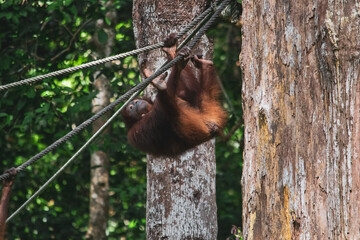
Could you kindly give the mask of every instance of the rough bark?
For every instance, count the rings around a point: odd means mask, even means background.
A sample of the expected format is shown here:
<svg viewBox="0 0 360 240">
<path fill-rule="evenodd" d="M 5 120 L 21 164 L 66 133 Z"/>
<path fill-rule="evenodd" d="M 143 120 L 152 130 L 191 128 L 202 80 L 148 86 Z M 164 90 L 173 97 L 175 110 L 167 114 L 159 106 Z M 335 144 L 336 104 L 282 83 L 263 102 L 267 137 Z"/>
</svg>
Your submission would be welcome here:
<svg viewBox="0 0 360 240">
<path fill-rule="evenodd" d="M 96 150 L 91 155 L 91 176 L 90 199 L 90 205 L 89 224 L 86 239 L 92 239 L 96 240 L 107 239 L 106 234 L 109 206 L 109 197 L 108 193 L 109 189 L 109 156 L 102 150 Z M 98 19 L 96 23 L 97 32 L 93 38 L 93 41 L 97 49 L 96 56 L 101 58 L 110 56 L 114 44 L 115 34 L 113 28 L 105 23 L 103 19 Z M 110 88 L 110 80 L 100 71 L 94 72 L 94 89 L 98 91 L 97 95 L 92 102 L 92 112 L 95 113 L 107 106 L 110 102 L 111 93 Z M 105 117 L 99 119 L 94 122 L 92 126 L 94 134 L 106 121 L 109 115 L 105 115 Z M 107 44 L 102 44 L 99 40 L 97 34 L 99 30 L 104 30 L 108 36 Z M 102 138 L 109 133 L 109 129 L 106 129 L 101 135 L 99 140 L 94 143 L 100 149 L 101 149 L 104 142 L 101 138 Z M 111 10 L 105 15 L 113 24 L 116 19 L 116 13 L 114 10 Z M 110 0 L 105 6 L 109 7 L 112 4 Z M 109 66 L 110 62 L 104 66 Z"/>
<path fill-rule="evenodd" d="M 216 167 L 214 149 L 214 141 L 210 141 L 191 150 L 176 158 L 156 158 L 148 155 L 147 178 L 147 239 L 216 239 L 217 231 L 217 225 L 215 189 L 215 181 Z M 195 1 L 195 0 L 184 1 L 146 0 L 148 1 L 135 0 L 133 10 L 134 29 L 137 47 L 142 47 L 162 41 L 168 35 L 173 32 L 178 32 L 196 16 L 206 8 L 206 0 Z M 166 60 L 165 54 L 160 49 L 138 57 L 140 62 L 147 58 L 146 67 L 153 71 L 160 67 Z M 213 44 L 204 36 L 200 45 L 195 49 L 195 53 L 201 54 L 207 59 L 211 59 Z M 154 91 L 150 89 L 147 93 L 154 97 Z"/>
<path fill-rule="evenodd" d="M 273 0 L 257 1 L 243 0 L 243 42 L 241 59 L 243 72 L 243 100 L 245 131 L 244 171 L 242 180 L 243 190 L 243 230 L 245 239 L 360 239 L 360 80 L 360 3 L 356 1 L 283 1 Z"/>
</svg>

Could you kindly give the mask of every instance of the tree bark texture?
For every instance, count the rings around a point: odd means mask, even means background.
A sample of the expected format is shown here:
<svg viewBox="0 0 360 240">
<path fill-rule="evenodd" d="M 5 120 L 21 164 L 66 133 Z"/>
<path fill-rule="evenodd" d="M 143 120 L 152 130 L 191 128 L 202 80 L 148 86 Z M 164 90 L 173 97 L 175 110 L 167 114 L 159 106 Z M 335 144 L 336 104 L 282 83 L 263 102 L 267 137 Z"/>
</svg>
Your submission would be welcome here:
<svg viewBox="0 0 360 240">
<path fill-rule="evenodd" d="M 214 141 L 208 141 L 176 158 L 167 158 L 148 156 L 147 177 L 147 239 L 175 239 L 217 239 L 217 213 L 215 189 L 216 166 L 214 148 Z M 207 0 L 198 1 L 192 0 L 186 1 L 144 0 L 134 0 L 133 13 L 134 29 L 137 47 L 142 47 L 163 41 L 165 37 L 174 32 L 178 32 L 207 7 Z M 166 61 L 166 55 L 160 49 L 139 56 L 139 64 L 146 60 L 146 67 L 154 72 Z M 202 54 L 205 59 L 211 59 L 213 48 L 212 44 L 205 35 L 198 46 L 194 49 L 193 53 Z M 154 98 L 155 90 L 147 90 L 147 94 Z"/>
<path fill-rule="evenodd" d="M 243 42 L 241 58 L 243 74 L 243 102 L 245 126 L 245 136 L 244 169 L 242 180 L 243 190 L 243 229 L 245 239 L 360 239 L 360 1 L 283 1 L 273 0 L 257 1 L 243 0 Z"/>
<path fill-rule="evenodd" d="M 109 168 L 110 164 L 108 155 L 102 150 L 96 150 L 91 155 L 91 176 L 90 199 L 90 205 L 89 224 L 86 239 L 100 240 L 107 239 L 106 234 L 109 206 Z M 113 29 L 116 18 L 116 12 L 113 10 L 109 10 L 105 16 L 113 23 L 109 27 L 102 18 L 96 21 L 96 32 L 93 41 L 97 49 L 96 56 L 101 58 L 110 56 L 114 44 L 115 34 Z M 107 106 L 110 102 L 111 95 L 110 86 L 110 80 L 100 71 L 96 71 L 94 74 L 94 87 L 98 92 L 98 93 L 92 102 L 92 112 L 95 113 Z M 97 120 L 93 124 L 93 133 L 99 130 L 109 117 L 107 113 L 105 116 Z M 105 31 L 108 37 L 106 43 L 102 44 L 99 40 L 97 35 L 101 31 Z M 93 143 L 99 147 L 101 149 L 104 142 L 101 138 Z M 100 138 L 109 133 L 109 129 L 107 129 L 101 134 Z M 105 4 L 105 7 L 111 7 L 112 3 L 113 2 L 109 1 Z M 108 66 L 112 63 L 108 63 L 104 66 Z"/>
</svg>

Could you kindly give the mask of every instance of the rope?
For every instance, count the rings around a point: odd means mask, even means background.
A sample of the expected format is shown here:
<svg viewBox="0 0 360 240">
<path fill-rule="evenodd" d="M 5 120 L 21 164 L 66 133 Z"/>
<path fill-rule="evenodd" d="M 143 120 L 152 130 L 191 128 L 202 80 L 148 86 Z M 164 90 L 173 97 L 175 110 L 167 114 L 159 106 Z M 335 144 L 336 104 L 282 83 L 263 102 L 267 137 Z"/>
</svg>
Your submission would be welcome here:
<svg viewBox="0 0 360 240">
<path fill-rule="evenodd" d="M 201 21 L 198 25 L 187 37 L 180 45 L 179 43 L 178 50 L 184 47 L 188 42 L 199 30 L 209 19 L 209 18 L 212 14 L 211 13 L 213 12 L 209 12 L 209 13 L 204 16 L 203 16 Z"/>
<path fill-rule="evenodd" d="M 219 15 L 229 3 L 231 1 L 229 0 L 224 0 L 218 7 L 212 16 L 208 21 L 199 31 L 194 38 L 190 43 L 188 46 L 191 50 L 194 47 L 197 42 L 205 33 L 215 21 L 216 19 Z"/>
<path fill-rule="evenodd" d="M 194 27 L 207 15 L 213 12 L 215 6 L 212 5 L 207 9 L 200 15 L 195 18 L 194 19 L 191 23 L 186 26 L 178 35 L 178 39 L 182 38 L 188 31 Z M 220 0 L 216 0 L 218 1 Z"/>
<path fill-rule="evenodd" d="M 74 136 L 80 132 L 109 111 L 113 109 L 124 100 L 129 98 L 133 94 L 138 91 L 142 91 L 150 82 L 173 66 L 181 60 L 184 57 L 179 55 L 168 63 L 164 65 L 159 69 L 153 75 L 146 79 L 123 95 L 103 109 L 65 135 L 50 145 L 45 149 L 28 160 L 24 163 L 17 167 L 17 172 L 21 172 L 36 161 L 55 149 L 63 143 L 67 141 Z M 189 46 L 191 49 L 201 37 L 198 33 Z M 200 16 L 194 19 L 194 21 L 189 25 L 195 25 L 196 20 L 198 23 L 205 14 L 201 14 Z M 11 176 L 7 173 L 3 173 L 5 174 L 0 175 L 0 180 L 4 180 Z M 206 30 L 202 30 L 202 36 L 208 28 L 207 26 Z M 184 29 L 179 35 L 182 36 L 185 31 Z M 206 11 L 210 10 L 213 8 L 210 8 Z"/>
<path fill-rule="evenodd" d="M 164 43 L 159 43 L 152 45 L 139 49 L 109 57 L 97 60 L 91 62 L 76 66 L 60 70 L 42 75 L 19 81 L 3 85 L 0 86 L 0 91 L 8 89 L 15 87 L 33 83 L 50 77 L 53 77 L 67 73 L 73 72 L 79 70 L 112 61 L 118 59 L 124 58 L 135 54 L 139 54 L 145 52 L 159 48 L 164 46 Z"/>
<path fill-rule="evenodd" d="M 119 115 L 121 111 L 129 102 L 133 100 L 138 93 L 135 93 L 125 102 L 123 106 L 118 109 L 95 134 L 70 158 L 53 176 L 36 191 L 33 195 L 14 212 L 6 221 L 6 223 L 7 223 L 13 219 L 20 212 L 32 201 L 44 191 L 50 183 L 51 183 L 67 168 L 75 159 L 78 156 L 85 150 L 85 148 L 95 140 L 95 138 L 101 134 L 105 128 L 107 128 L 114 119 Z"/>
<path fill-rule="evenodd" d="M 33 77 L 4 85 L 0 85 L 0 91 L 6 90 L 15 87 L 33 83 L 50 77 L 53 77 L 76 71 L 90 67 L 113 61 L 119 59 L 134 55 L 139 54 L 160 48 L 160 47 L 164 47 L 164 42 L 159 43 L 148 46 L 138 49 L 105 58 L 97 60 L 87 63 L 72 67 L 60 70 L 42 75 Z M 200 20 L 202 20 L 205 16 L 213 11 L 213 5 L 197 17 L 181 31 L 178 35 L 178 39 L 182 38 L 188 31 L 198 24 Z"/>
</svg>

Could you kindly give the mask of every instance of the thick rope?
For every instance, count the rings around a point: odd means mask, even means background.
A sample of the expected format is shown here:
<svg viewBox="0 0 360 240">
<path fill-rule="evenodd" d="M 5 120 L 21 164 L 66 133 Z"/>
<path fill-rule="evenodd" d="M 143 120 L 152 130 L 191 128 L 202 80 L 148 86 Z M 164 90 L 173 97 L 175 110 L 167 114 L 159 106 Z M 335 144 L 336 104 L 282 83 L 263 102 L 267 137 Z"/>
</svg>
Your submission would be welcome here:
<svg viewBox="0 0 360 240">
<path fill-rule="evenodd" d="M 229 0 L 224 0 L 217 8 L 213 15 L 212 16 L 207 22 L 199 31 L 194 38 L 190 43 L 188 46 L 191 50 L 199 40 L 205 33 L 215 21 L 216 19 L 229 3 L 231 1 Z"/>
<path fill-rule="evenodd" d="M 0 86 L 0 91 L 24 85 L 33 83 L 50 77 L 54 77 L 60 75 L 76 71 L 83 69 L 101 64 L 115 60 L 138 54 L 159 48 L 164 46 L 164 43 L 159 43 L 139 49 L 109 57 L 97 60 L 91 62 L 76 66 L 60 70 L 46 74 L 15 82 L 3 85 Z"/>
<path fill-rule="evenodd" d="M 198 16 L 180 32 L 177 37 L 178 37 L 178 39 L 182 38 L 188 31 L 196 26 L 202 20 L 209 14 L 213 12 L 215 8 L 215 6 L 213 5 L 206 10 L 200 15 Z M 216 0 L 218 1 L 220 0 Z"/>
<path fill-rule="evenodd" d="M 213 12 L 210 12 L 204 16 L 203 17 L 201 21 L 198 25 L 187 37 L 178 47 L 178 50 L 184 47 L 197 32 L 202 28 L 209 19 L 211 17 L 212 13 Z"/>
<path fill-rule="evenodd" d="M 53 77 L 76 71 L 101 64 L 124 58 L 130 56 L 143 53 L 163 47 L 164 47 L 164 43 L 163 42 L 155 44 L 149 46 L 116 55 L 94 61 L 80 65 L 64 69 L 53 72 L 38 76 L 3 85 L 0 86 L 0 91 L 6 90 L 15 87 L 33 83 L 50 77 Z M 196 18 L 181 31 L 178 35 L 178 39 L 182 38 L 186 33 L 200 22 L 205 16 L 213 11 L 213 7 L 209 7 L 209 8 Z"/>
<path fill-rule="evenodd" d="M 13 213 L 11 215 L 6 221 L 6 223 L 7 223 L 13 219 L 20 212 L 31 202 L 45 190 L 49 184 L 53 182 L 74 160 L 78 156 L 84 151 L 86 147 L 92 143 L 110 124 L 120 113 L 123 108 L 131 101 L 136 97 L 138 93 L 135 93 L 125 102 L 123 106 L 118 109 L 95 134 L 70 158 L 54 175 L 35 192 L 28 200 L 24 203 Z"/>
<path fill-rule="evenodd" d="M 156 71 L 153 75 L 146 79 L 123 95 L 103 109 L 84 122 L 68 133 L 53 143 L 45 149 L 31 158 L 27 161 L 21 165 L 16 168 L 17 172 L 21 172 L 36 161 L 55 149 L 63 143 L 67 141 L 75 135 L 77 134 L 94 122 L 96 120 L 114 108 L 123 101 L 128 98 L 133 94 L 138 91 L 142 91 L 150 82 L 173 66 L 184 58 L 179 55 L 173 59 L 173 60 L 166 64 Z M 216 11 L 210 20 L 204 26 L 190 43 L 188 48 L 193 48 L 197 42 L 215 20 L 216 19 L 215 14 L 217 17 L 225 6 L 223 2 Z M 0 175 L 0 180 L 4 180 L 11 176 L 7 173 Z M 202 14 L 194 20 L 200 21 Z M 228 2 L 229 0 L 223 1 Z"/>
</svg>

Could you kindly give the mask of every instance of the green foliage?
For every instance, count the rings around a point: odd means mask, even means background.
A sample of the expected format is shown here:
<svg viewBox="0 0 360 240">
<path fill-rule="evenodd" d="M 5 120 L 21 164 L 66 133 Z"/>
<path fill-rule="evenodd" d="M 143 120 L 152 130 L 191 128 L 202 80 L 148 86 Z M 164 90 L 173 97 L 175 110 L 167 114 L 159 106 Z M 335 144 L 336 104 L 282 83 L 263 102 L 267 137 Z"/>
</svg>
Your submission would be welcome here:
<svg viewBox="0 0 360 240">
<path fill-rule="evenodd" d="M 74 66 L 93 60 L 95 49 L 92 43 L 94 35 L 101 44 L 107 43 L 108 36 L 105 30 L 96 31 L 95 24 L 96 19 L 104 19 L 109 26 L 111 22 L 105 16 L 111 7 L 117 11 L 117 22 L 115 26 L 115 44 L 112 50 L 112 55 L 128 51 L 135 48 L 131 18 L 132 0 L 116 0 L 112 6 L 105 7 L 96 0 L 84 1 L 63 0 L 59 1 L 52 0 L 46 1 L 0 0 L 0 85 Z M 140 81 L 137 62 L 133 56 L 115 62 L 111 68 L 96 67 L 36 83 L 8 90 L 0 94 L 0 172 L 23 163 L 91 116 L 91 101 L 96 93 L 92 88 L 93 74 L 98 69 L 111 80 L 112 99 L 116 98 Z M 18 216 L 8 226 L 8 239 L 84 239 L 88 224 L 90 153 L 95 150 L 94 146 L 78 157 L 76 162 Z M 102 149 L 109 154 L 111 163 L 110 194 L 110 207 L 108 227 L 108 239 L 145 239 L 146 163 L 145 156 L 127 144 L 125 125 L 119 120 L 112 125 L 111 135 L 105 139 Z M 242 144 L 243 129 L 241 128 L 232 133 L 228 141 L 217 144 L 217 196 L 219 227 L 219 239 L 224 239 L 228 236 L 232 225 L 241 225 L 241 197 L 240 184 L 242 161 Z M 226 103 L 230 116 L 228 127 L 225 134 L 241 119 L 241 82 L 239 68 L 236 64 L 240 50 L 240 31 L 229 23 L 221 22 L 208 34 L 215 39 L 215 62 L 220 74 L 229 99 Z M 10 205 L 10 213 L 16 209 L 38 189 L 91 135 L 91 129 L 88 129 L 64 144 L 55 151 L 45 156 L 16 177 Z"/>
</svg>

